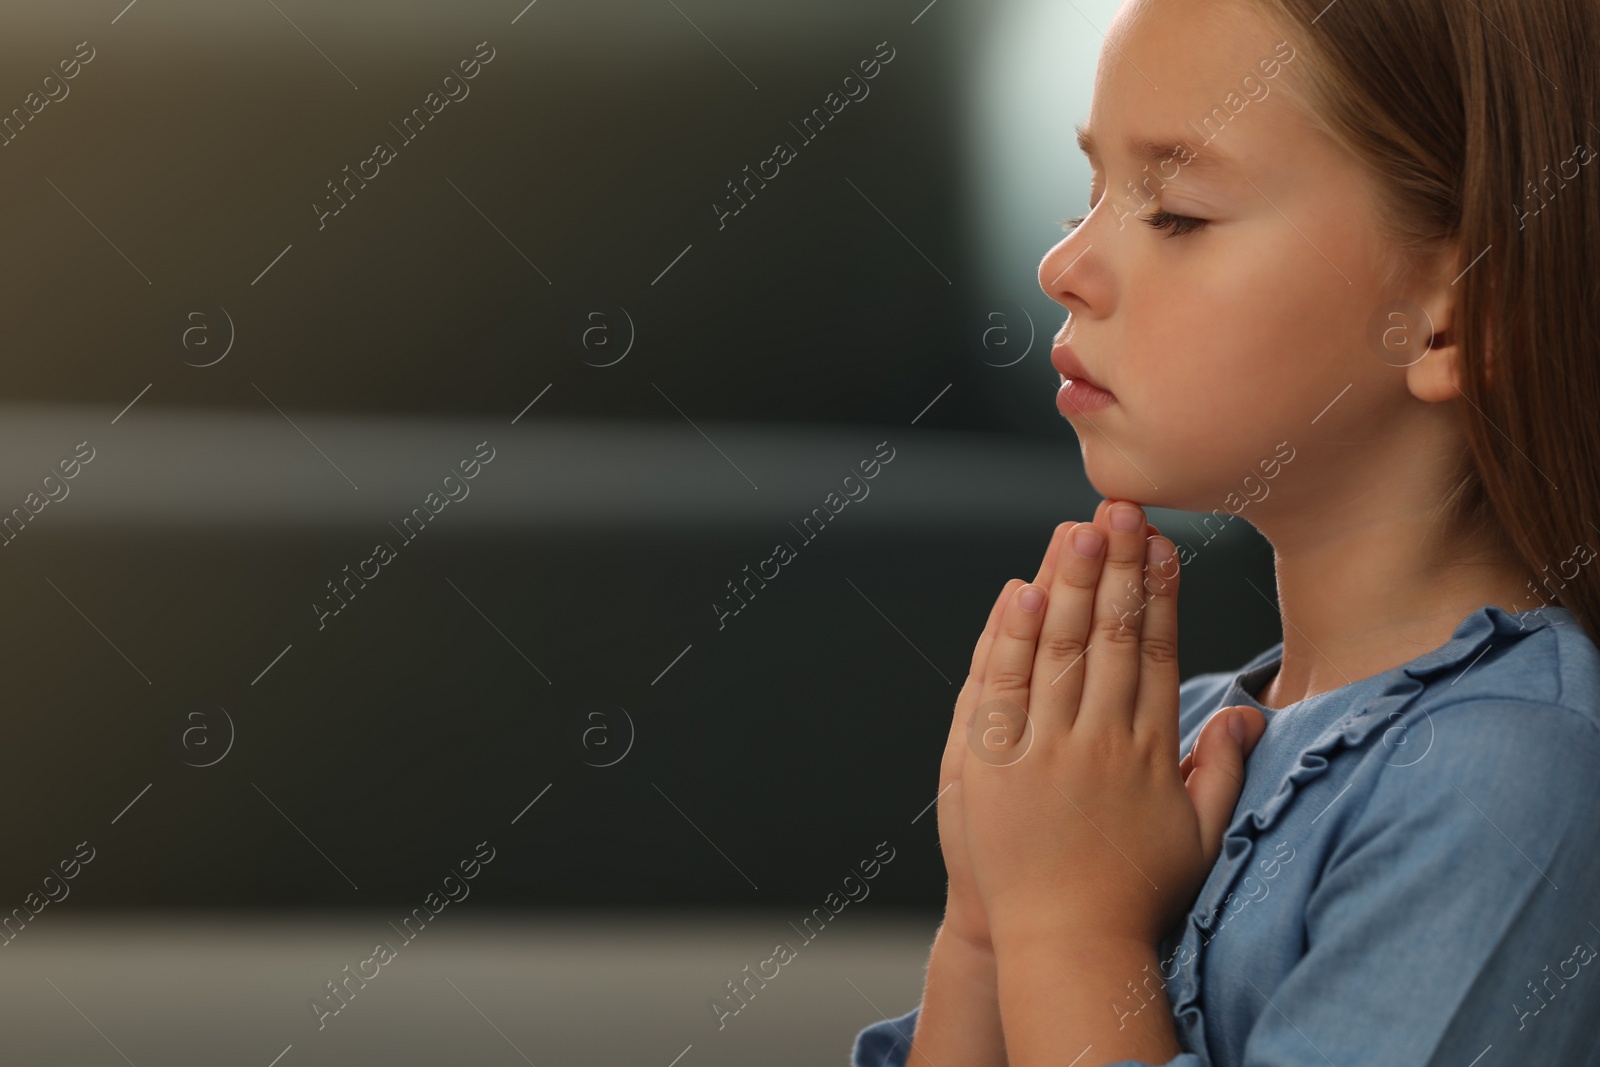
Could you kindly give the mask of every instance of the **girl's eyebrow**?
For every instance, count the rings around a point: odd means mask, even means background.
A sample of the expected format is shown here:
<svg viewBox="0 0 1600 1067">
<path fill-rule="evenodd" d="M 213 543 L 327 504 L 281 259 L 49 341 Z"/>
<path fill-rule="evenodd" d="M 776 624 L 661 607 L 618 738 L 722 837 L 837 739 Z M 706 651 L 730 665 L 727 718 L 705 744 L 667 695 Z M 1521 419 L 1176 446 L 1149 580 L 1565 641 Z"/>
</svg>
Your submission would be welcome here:
<svg viewBox="0 0 1600 1067">
<path fill-rule="evenodd" d="M 1231 157 L 1213 148 L 1203 152 L 1182 138 L 1159 139 L 1130 137 L 1126 148 L 1136 161 L 1158 165 L 1176 156 L 1181 167 L 1189 168 L 1209 174 L 1238 169 L 1238 163 Z M 1079 149 L 1093 162 L 1098 160 L 1097 146 L 1093 135 L 1087 125 L 1079 123 L 1075 127 Z"/>
</svg>

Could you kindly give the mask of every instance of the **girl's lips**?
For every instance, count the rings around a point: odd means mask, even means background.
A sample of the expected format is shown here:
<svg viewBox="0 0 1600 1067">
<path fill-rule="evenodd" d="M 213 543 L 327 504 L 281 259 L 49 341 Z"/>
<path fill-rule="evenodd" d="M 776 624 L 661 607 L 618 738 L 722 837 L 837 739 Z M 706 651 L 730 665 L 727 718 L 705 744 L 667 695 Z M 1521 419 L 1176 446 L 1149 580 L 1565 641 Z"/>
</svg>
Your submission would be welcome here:
<svg viewBox="0 0 1600 1067">
<path fill-rule="evenodd" d="M 1074 414 L 1089 414 L 1102 410 L 1115 404 L 1117 399 L 1109 392 L 1080 379 L 1064 378 L 1062 386 L 1057 395 L 1057 404 L 1059 412 L 1069 417 Z"/>
<path fill-rule="evenodd" d="M 1081 383 L 1100 393 L 1110 394 L 1109 390 L 1093 379 L 1068 345 L 1053 346 L 1051 353 L 1051 365 L 1066 379 Z"/>
</svg>

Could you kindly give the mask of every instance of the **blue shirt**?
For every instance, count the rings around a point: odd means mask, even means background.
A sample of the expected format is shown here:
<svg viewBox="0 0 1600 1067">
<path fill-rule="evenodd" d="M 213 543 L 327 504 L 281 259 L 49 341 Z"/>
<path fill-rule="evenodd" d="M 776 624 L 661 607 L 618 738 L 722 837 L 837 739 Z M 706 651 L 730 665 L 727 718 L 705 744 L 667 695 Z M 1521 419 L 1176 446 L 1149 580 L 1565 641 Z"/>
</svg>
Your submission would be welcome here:
<svg viewBox="0 0 1600 1067">
<path fill-rule="evenodd" d="M 1446 644 L 1390 670 L 1273 711 L 1254 698 L 1282 661 L 1281 641 L 1234 672 L 1199 674 L 1180 685 L 1181 752 L 1188 752 L 1207 716 L 1224 707 L 1249 704 L 1262 710 L 1268 727 L 1248 759 L 1246 780 L 1218 859 L 1186 920 L 1159 945 L 1160 970 L 1107 995 L 1107 1012 L 1136 1015 L 1154 989 L 1166 988 L 1181 1053 L 1163 1067 L 1525 1067 L 1600 1067 L 1600 653 L 1571 613 L 1558 605 L 1512 614 L 1490 604 L 1465 617 Z M 920 1007 L 868 1026 L 855 1039 L 851 1067 L 904 1067 Z"/>
</svg>

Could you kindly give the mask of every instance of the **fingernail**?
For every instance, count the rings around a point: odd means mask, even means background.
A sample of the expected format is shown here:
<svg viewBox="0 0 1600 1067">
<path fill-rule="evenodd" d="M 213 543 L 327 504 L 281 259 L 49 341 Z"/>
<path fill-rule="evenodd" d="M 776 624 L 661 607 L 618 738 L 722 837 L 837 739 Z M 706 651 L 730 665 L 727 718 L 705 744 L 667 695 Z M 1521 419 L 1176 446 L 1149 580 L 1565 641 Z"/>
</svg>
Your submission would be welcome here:
<svg viewBox="0 0 1600 1067">
<path fill-rule="evenodd" d="M 1072 537 L 1074 549 L 1081 556 L 1088 558 L 1097 558 L 1104 547 L 1105 541 L 1104 535 L 1099 532 L 1092 523 L 1082 523 L 1073 530 Z"/>
<path fill-rule="evenodd" d="M 1029 585 L 1022 590 L 1019 596 L 1018 604 L 1022 611 L 1029 613 L 1037 612 L 1044 601 L 1044 595 L 1038 587 Z"/>
<path fill-rule="evenodd" d="M 1159 566 L 1170 561 L 1173 555 L 1173 546 L 1163 538 L 1158 536 L 1153 536 L 1147 539 L 1147 553 L 1146 560 L 1149 565 Z"/>
<path fill-rule="evenodd" d="M 1113 507 L 1111 521 L 1114 529 L 1121 532 L 1133 532 L 1139 530 L 1144 524 L 1144 519 L 1139 508 L 1132 505 L 1120 504 Z"/>
<path fill-rule="evenodd" d="M 1244 728 L 1241 715 L 1236 711 L 1230 711 L 1227 727 L 1229 732 L 1236 742 L 1242 744 L 1244 737 Z"/>
</svg>

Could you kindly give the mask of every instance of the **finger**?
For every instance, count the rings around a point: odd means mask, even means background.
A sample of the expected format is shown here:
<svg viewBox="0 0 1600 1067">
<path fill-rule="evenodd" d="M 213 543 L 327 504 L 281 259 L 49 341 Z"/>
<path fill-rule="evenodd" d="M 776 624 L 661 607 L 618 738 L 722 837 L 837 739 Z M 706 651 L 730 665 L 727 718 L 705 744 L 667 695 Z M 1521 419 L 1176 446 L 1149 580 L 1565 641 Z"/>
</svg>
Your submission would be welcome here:
<svg viewBox="0 0 1600 1067">
<path fill-rule="evenodd" d="M 989 653 L 978 699 L 978 720 L 972 724 L 972 730 L 985 730 L 984 749 L 995 756 L 990 762 L 1003 763 L 1010 762 L 1000 750 L 1012 746 L 1022 738 L 1029 709 L 1029 686 L 1032 678 L 1036 644 L 1048 597 L 1046 591 L 1038 586 L 1029 584 L 1019 587 L 1009 599 L 999 621 L 999 626 Z"/>
<path fill-rule="evenodd" d="M 1077 522 L 1066 522 L 1058 525 L 1053 532 L 1052 539 L 1033 583 L 1047 589 L 1050 587 L 1063 542 Z"/>
<path fill-rule="evenodd" d="M 1071 544 L 1066 539 L 1078 522 L 1067 522 L 1057 526 L 1053 533 L 1053 537 L 1039 571 L 1033 582 L 1048 589 L 1053 583 L 1054 568 L 1057 566 L 1062 546 Z M 1147 524 L 1147 537 L 1160 535 L 1159 529 L 1152 524 Z M 1097 518 L 1104 510 L 1108 502 L 1103 500 L 1096 512 Z"/>
<path fill-rule="evenodd" d="M 1146 522 L 1142 509 L 1128 501 L 1117 501 L 1102 514 L 1107 524 L 1102 528 L 1108 539 L 1105 561 L 1094 596 L 1093 618 L 1089 633 L 1086 676 L 1077 724 L 1131 733 L 1141 668 L 1141 636 L 1146 596 L 1144 586 Z"/>
<path fill-rule="evenodd" d="M 1219 856 L 1222 838 L 1235 810 L 1245 777 L 1245 761 L 1266 727 L 1265 719 L 1258 710 L 1248 707 L 1232 706 L 1215 713 L 1202 729 L 1192 754 L 1193 768 L 1185 784 L 1195 808 L 1201 831 L 1202 852 L 1208 867 L 1213 865 Z M 1243 741 L 1236 741 L 1229 732 L 1229 719 L 1236 713 L 1239 717 Z"/>
<path fill-rule="evenodd" d="M 1033 582 L 1048 589 L 1053 584 L 1054 572 L 1064 545 L 1070 547 L 1071 530 L 1079 524 L 1076 522 L 1065 522 L 1056 527 L 1045 557 Z M 1159 529 L 1153 525 L 1147 525 L 1148 536 L 1160 535 Z M 1096 512 L 1096 518 L 1105 510 L 1108 501 L 1102 501 Z"/>
<path fill-rule="evenodd" d="M 981 682 L 989 649 L 999 628 L 999 623 L 1006 605 L 1014 595 L 1017 588 L 1024 584 L 1022 579 L 1012 578 L 1003 588 L 992 607 L 983 630 L 975 646 L 969 670 L 969 675 L 975 675 Z"/>
<path fill-rule="evenodd" d="M 1185 756 L 1180 761 L 1179 768 L 1180 776 L 1186 782 L 1193 768 L 1193 757 L 1192 753 Z"/>
<path fill-rule="evenodd" d="M 1096 510 L 1093 521 L 1100 522 L 1103 513 L 1115 502 L 1108 498 L 1102 500 Z M 1160 535 L 1160 530 L 1153 524 L 1147 524 L 1147 536 Z"/>
<path fill-rule="evenodd" d="M 1006 605 L 1023 583 L 1021 579 L 1011 579 L 1003 588 L 992 607 L 984 628 L 975 646 L 969 669 L 969 675 L 958 698 L 953 716 L 949 740 L 964 740 L 970 718 L 977 704 L 990 648 L 998 631 L 999 621 Z M 948 744 L 947 752 L 956 746 Z"/>
<path fill-rule="evenodd" d="M 989 648 L 993 641 L 1003 609 L 1017 588 L 1023 584 L 1020 579 L 1012 579 L 1005 586 L 992 607 L 984 629 L 975 646 L 968 674 L 953 709 L 951 724 L 940 764 L 940 793 L 942 797 L 947 786 L 960 779 L 966 756 L 969 725 L 976 709 Z"/>
<path fill-rule="evenodd" d="M 1029 714 L 1039 726 L 1049 722 L 1054 729 L 1070 728 L 1078 717 L 1087 665 L 1085 651 L 1089 643 L 1094 604 L 1105 553 L 1105 538 L 1097 523 L 1079 523 L 1062 545 L 1035 654 Z"/>
<path fill-rule="evenodd" d="M 1146 538 L 1146 564 L 1143 579 L 1146 597 L 1140 640 L 1140 667 L 1133 721 L 1135 733 L 1146 733 L 1167 752 L 1177 747 L 1180 675 L 1177 657 L 1178 625 L 1177 600 L 1180 582 L 1180 562 L 1174 545 L 1164 537 L 1154 536 Z"/>
</svg>

